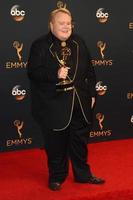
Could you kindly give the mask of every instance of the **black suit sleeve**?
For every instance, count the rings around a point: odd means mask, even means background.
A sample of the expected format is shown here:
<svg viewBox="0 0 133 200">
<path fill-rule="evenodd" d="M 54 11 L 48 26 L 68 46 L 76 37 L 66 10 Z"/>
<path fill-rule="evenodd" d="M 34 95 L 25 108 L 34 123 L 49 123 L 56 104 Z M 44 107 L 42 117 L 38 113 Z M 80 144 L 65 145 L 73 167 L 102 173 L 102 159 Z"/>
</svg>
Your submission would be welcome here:
<svg viewBox="0 0 133 200">
<path fill-rule="evenodd" d="M 91 63 L 91 56 L 87 47 L 84 41 L 83 41 L 86 53 L 87 53 L 87 60 L 88 64 L 87 77 L 86 76 L 87 80 L 88 86 L 91 97 L 96 97 L 96 88 L 95 90 L 96 82 L 96 76 L 94 68 Z"/>
<path fill-rule="evenodd" d="M 28 61 L 28 76 L 30 80 L 42 83 L 47 82 L 51 82 L 56 83 L 58 79 L 57 76 L 57 71 L 56 69 L 49 66 L 47 67 L 45 66 L 45 62 L 47 58 L 46 59 L 46 55 L 42 54 L 42 53 L 41 49 L 39 45 L 35 43 L 33 43 L 30 50 L 30 53 Z M 46 47 L 45 50 L 46 52 Z"/>
<path fill-rule="evenodd" d="M 88 68 L 87 77 L 88 85 L 91 96 L 91 97 L 95 97 L 96 95 L 96 88 L 95 90 L 96 83 L 96 77 L 94 69 L 91 63 L 90 62 L 90 58 L 89 60 L 89 64 Z"/>
</svg>

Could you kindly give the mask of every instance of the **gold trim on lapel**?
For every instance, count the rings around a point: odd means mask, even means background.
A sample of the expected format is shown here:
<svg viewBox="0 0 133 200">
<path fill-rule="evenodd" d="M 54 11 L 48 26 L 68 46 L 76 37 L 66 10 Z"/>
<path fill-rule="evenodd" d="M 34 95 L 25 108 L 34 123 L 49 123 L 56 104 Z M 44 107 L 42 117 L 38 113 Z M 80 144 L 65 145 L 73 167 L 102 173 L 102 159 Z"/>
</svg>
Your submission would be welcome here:
<svg viewBox="0 0 133 200">
<path fill-rule="evenodd" d="M 54 44 L 52 43 L 49 48 L 49 50 L 53 57 L 55 57 L 54 53 L 52 52 L 52 48 Z"/>
<path fill-rule="evenodd" d="M 76 57 L 77 55 L 76 60 L 76 66 L 74 75 L 72 80 L 73 82 L 76 76 L 79 62 L 79 45 L 75 40 L 71 40 L 76 44 L 77 52 L 76 50 L 77 54 Z M 70 78 L 70 77 L 69 76 L 69 78 Z"/>
</svg>

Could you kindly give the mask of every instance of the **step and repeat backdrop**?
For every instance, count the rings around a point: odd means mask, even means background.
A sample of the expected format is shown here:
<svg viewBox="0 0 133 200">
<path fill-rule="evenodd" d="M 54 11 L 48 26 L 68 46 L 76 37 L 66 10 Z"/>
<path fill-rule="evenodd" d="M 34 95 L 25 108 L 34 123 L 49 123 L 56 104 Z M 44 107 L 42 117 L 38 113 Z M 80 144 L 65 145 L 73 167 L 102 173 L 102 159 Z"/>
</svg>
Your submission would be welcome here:
<svg viewBox="0 0 133 200">
<path fill-rule="evenodd" d="M 40 129 L 31 116 L 30 107 L 30 93 L 29 82 L 26 69 L 29 52 L 31 44 L 35 39 L 48 32 L 48 17 L 50 12 L 58 7 L 66 6 L 72 13 L 74 20 L 74 32 L 78 33 L 85 41 L 91 54 L 91 63 L 95 69 L 97 77 L 96 92 L 97 90 L 97 103 L 94 112 L 94 126 L 89 134 L 88 132 L 89 142 L 117 139 L 129 138 L 133 138 L 133 14 L 132 10 L 133 4 L 132 0 L 122 1 L 109 1 L 68 0 L 64 1 L 48 0 L 40 0 L 36 1 L 30 0 L 26 1 L 20 0 L 8 0 L 0 2 L 0 108 L 0 151 L 5 151 L 23 149 L 38 147 L 43 147 L 43 141 Z"/>
</svg>

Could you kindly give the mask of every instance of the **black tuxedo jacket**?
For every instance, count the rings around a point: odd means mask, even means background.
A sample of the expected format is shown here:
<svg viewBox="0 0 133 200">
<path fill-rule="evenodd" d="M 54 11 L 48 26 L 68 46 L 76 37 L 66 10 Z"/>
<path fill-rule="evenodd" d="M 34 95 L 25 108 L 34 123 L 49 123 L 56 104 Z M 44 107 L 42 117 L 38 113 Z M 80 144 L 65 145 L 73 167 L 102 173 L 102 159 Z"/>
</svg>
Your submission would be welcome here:
<svg viewBox="0 0 133 200">
<path fill-rule="evenodd" d="M 67 91 L 57 91 L 56 85 L 59 81 L 57 74 L 59 67 L 59 63 L 57 58 L 55 55 L 56 52 L 60 57 L 61 42 L 51 32 L 33 42 L 30 52 L 28 63 L 28 76 L 30 80 L 31 92 L 31 100 L 32 112 L 33 116 L 38 123 L 56 131 L 64 130 L 70 123 L 71 121 L 73 110 L 75 97 L 77 96 L 83 115 L 83 116 L 88 124 L 91 124 L 92 118 L 91 101 L 91 97 L 94 97 L 96 95 L 95 88 L 96 83 L 94 70 L 90 63 L 90 57 L 86 46 L 83 40 L 78 36 L 73 33 L 66 42 L 67 46 L 71 49 L 71 55 L 69 59 L 67 64 L 70 68 L 69 75 L 73 83 L 74 89 Z"/>
</svg>

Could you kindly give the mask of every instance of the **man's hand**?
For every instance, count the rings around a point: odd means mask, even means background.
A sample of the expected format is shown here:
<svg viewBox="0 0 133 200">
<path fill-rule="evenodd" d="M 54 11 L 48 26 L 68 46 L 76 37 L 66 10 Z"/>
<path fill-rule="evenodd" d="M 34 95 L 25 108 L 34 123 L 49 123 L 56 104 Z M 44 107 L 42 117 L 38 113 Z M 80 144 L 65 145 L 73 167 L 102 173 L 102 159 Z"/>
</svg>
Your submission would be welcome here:
<svg viewBox="0 0 133 200">
<path fill-rule="evenodd" d="M 68 70 L 71 68 L 67 67 L 63 67 L 63 65 L 58 71 L 58 78 L 61 79 L 66 79 L 66 78 L 68 74 Z"/>
<path fill-rule="evenodd" d="M 96 100 L 95 97 L 92 97 L 91 108 L 93 108 Z"/>
</svg>

